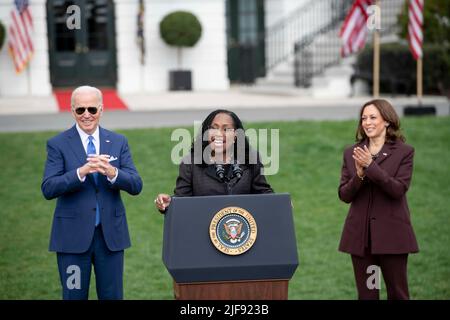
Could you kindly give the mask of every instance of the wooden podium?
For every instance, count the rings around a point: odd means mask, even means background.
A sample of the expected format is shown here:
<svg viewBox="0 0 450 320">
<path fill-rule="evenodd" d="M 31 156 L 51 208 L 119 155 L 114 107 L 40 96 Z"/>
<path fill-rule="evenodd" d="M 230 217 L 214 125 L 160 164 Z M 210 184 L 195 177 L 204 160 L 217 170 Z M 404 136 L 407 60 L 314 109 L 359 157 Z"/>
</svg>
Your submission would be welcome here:
<svg viewBox="0 0 450 320">
<path fill-rule="evenodd" d="M 245 195 L 223 196 L 174 198 L 165 217 L 164 228 L 163 261 L 174 280 L 174 298 L 180 300 L 286 300 L 288 296 L 288 284 L 298 265 L 298 259 L 290 196 L 286 194 L 266 194 L 264 195 Z M 230 207 L 241 208 L 251 214 L 255 222 L 249 224 L 257 229 L 257 235 L 253 245 L 242 254 L 230 255 L 222 252 L 216 248 L 211 238 L 209 230 L 218 212 Z"/>
<path fill-rule="evenodd" d="M 255 280 L 253 281 L 235 281 L 217 282 L 191 283 L 179 284 L 174 281 L 174 297 L 178 300 L 288 300 L 288 284 L 289 280 Z"/>
</svg>

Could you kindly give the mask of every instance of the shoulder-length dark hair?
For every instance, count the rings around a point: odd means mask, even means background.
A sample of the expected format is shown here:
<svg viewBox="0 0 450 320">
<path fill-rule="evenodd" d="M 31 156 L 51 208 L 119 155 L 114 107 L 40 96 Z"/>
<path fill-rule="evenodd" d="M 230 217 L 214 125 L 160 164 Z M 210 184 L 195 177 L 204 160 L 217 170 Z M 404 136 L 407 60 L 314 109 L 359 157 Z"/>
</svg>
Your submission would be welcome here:
<svg viewBox="0 0 450 320">
<path fill-rule="evenodd" d="M 245 130 L 241 120 L 239 118 L 234 112 L 228 110 L 222 109 L 217 109 L 212 112 L 206 117 L 201 126 L 201 130 L 195 139 L 192 143 L 191 150 L 191 157 L 194 157 L 194 152 L 196 145 L 198 149 L 201 146 L 201 163 L 199 159 L 194 159 L 197 161 L 193 162 L 202 166 L 206 166 L 207 164 L 203 158 L 203 153 L 205 149 L 209 144 L 208 140 L 204 141 L 203 138 L 207 136 L 207 132 L 210 128 L 215 117 L 219 114 L 227 114 L 232 118 L 233 122 L 234 129 L 236 130 L 241 129 L 237 132 L 245 133 Z M 240 162 L 240 164 L 250 165 L 250 152 L 252 152 L 249 143 L 248 138 L 244 135 L 245 163 Z M 237 163 L 238 149 L 238 144 L 234 142 L 233 158 L 234 162 Z"/>
<path fill-rule="evenodd" d="M 357 142 L 361 142 L 367 139 L 367 135 L 366 135 L 362 126 L 362 116 L 365 108 L 370 105 L 374 105 L 380 113 L 384 121 L 388 122 L 388 126 L 386 132 L 386 141 L 392 143 L 398 139 L 404 142 L 406 140 L 402 133 L 400 127 L 400 121 L 398 116 L 395 110 L 392 106 L 387 100 L 381 99 L 375 99 L 365 103 L 362 107 L 359 114 L 359 121 L 355 136 Z"/>
</svg>

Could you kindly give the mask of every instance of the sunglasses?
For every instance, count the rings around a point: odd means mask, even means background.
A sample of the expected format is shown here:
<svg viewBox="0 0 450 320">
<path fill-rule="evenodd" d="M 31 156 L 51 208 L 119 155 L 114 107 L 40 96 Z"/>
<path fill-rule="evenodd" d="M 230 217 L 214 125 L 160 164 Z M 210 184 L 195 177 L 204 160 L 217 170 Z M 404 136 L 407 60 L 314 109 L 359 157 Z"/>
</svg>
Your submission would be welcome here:
<svg viewBox="0 0 450 320">
<path fill-rule="evenodd" d="M 98 112 L 98 108 L 96 107 L 77 107 L 79 108 L 75 108 L 75 112 L 77 115 L 81 115 L 85 113 L 86 109 L 87 109 L 90 114 L 94 115 Z"/>
</svg>

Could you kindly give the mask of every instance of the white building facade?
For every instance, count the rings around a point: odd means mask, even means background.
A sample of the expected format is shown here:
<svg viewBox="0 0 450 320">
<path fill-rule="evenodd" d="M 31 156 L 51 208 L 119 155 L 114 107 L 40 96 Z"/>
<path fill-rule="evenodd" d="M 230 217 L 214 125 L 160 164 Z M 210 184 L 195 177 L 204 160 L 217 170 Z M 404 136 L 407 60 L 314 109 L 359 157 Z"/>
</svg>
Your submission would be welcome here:
<svg viewBox="0 0 450 320">
<path fill-rule="evenodd" d="M 202 36 L 194 47 L 182 49 L 183 64 L 181 68 L 192 72 L 192 89 L 196 91 L 217 91 L 228 90 L 231 83 L 253 83 L 256 78 L 265 77 L 272 50 L 277 48 L 267 36 L 276 24 L 281 24 L 300 8 L 306 7 L 315 0 L 145 0 L 144 28 L 145 46 L 145 64 L 141 64 L 137 41 L 139 0 L 29 0 L 34 26 L 33 36 L 34 54 L 26 70 L 17 75 L 12 59 L 8 53 L 7 40 L 0 54 L 0 97 L 29 96 L 50 96 L 55 88 L 71 88 L 84 84 L 116 89 L 123 94 L 162 92 L 169 90 L 169 71 L 177 69 L 177 49 L 168 45 L 160 38 L 159 23 L 166 14 L 179 10 L 189 11 L 198 18 L 202 26 Z M 7 28 L 10 24 L 14 0 L 0 0 L 0 19 Z M 67 24 L 68 18 L 73 23 L 74 11 L 66 11 L 73 4 L 80 8 L 80 29 L 70 29 Z M 290 32 L 279 46 L 292 47 L 298 36 L 289 39 Z M 301 34 L 304 28 L 298 28 Z"/>
<path fill-rule="evenodd" d="M 98 75 L 107 74 L 112 79 L 103 85 L 117 88 L 120 93 L 155 92 L 168 90 L 168 77 L 169 71 L 177 68 L 176 49 L 167 45 L 161 38 L 159 32 L 159 23 L 164 16 L 172 11 L 181 10 L 192 12 L 199 20 L 202 26 L 202 35 L 195 47 L 183 49 L 183 66 L 192 71 L 192 90 L 225 90 L 229 88 L 229 82 L 227 74 L 226 27 L 225 0 L 145 0 L 144 32 L 146 47 L 146 61 L 143 66 L 140 61 L 140 52 L 136 41 L 137 27 L 138 0 L 74 0 L 70 1 L 56 0 L 30 0 L 30 7 L 33 18 L 34 30 L 33 34 L 34 54 L 27 69 L 16 75 L 13 62 L 8 52 L 7 38 L 0 55 L 0 96 L 50 95 L 55 86 L 69 87 L 91 82 L 89 77 L 95 78 L 96 65 L 102 65 L 102 58 L 96 51 L 104 50 L 105 46 L 93 43 L 100 43 L 102 37 L 114 45 L 108 47 L 106 55 L 112 65 L 112 77 L 110 65 L 106 73 L 98 68 Z M 74 3 L 81 6 L 81 31 L 92 26 L 92 20 L 98 19 L 99 25 L 104 22 L 101 18 L 107 19 L 112 18 L 109 33 L 97 26 L 98 35 L 85 34 L 84 44 L 79 45 L 79 30 L 61 30 L 63 13 L 67 19 L 73 12 L 61 12 Z M 13 0 L 0 0 L 0 19 L 8 29 L 12 19 L 10 13 L 13 8 Z M 82 17 L 86 12 L 99 15 L 88 20 Z M 52 55 L 56 55 L 58 67 L 52 68 Z M 105 13 L 112 8 L 113 12 Z M 85 59 L 92 62 L 86 64 Z M 62 80 L 57 78 L 62 75 Z"/>
</svg>

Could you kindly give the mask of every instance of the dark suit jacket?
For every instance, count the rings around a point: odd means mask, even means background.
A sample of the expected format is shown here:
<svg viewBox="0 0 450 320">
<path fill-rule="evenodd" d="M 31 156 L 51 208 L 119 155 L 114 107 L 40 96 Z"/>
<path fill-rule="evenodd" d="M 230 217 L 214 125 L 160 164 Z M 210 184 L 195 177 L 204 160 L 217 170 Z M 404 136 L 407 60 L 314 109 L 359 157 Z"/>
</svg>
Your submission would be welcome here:
<svg viewBox="0 0 450 320">
<path fill-rule="evenodd" d="M 139 194 L 142 188 L 142 182 L 133 163 L 126 138 L 123 136 L 99 127 L 100 149 L 100 154 L 108 154 L 118 159 L 110 162 L 114 166 L 118 168 L 118 175 L 114 184 L 110 183 L 105 176 L 99 174 L 97 187 L 92 176 L 88 175 L 84 182 L 80 182 L 76 170 L 86 163 L 87 155 L 75 126 L 47 141 L 47 158 L 43 180 L 41 188 L 46 199 L 57 198 L 50 240 L 49 250 L 64 253 L 81 253 L 87 251 L 94 235 L 96 206 L 98 200 L 100 209 L 101 223 L 106 244 L 111 251 L 123 250 L 131 245 L 128 230 L 125 209 L 120 196 L 120 189 L 134 195 Z"/>
<path fill-rule="evenodd" d="M 338 193 L 341 200 L 351 204 L 345 223 L 339 247 L 340 251 L 356 255 L 363 256 L 365 247 L 370 246 L 371 254 L 397 254 L 418 252 L 418 247 L 411 223 L 409 210 L 406 195 L 412 177 L 414 148 L 400 141 L 392 143 L 385 143 L 378 156 L 365 171 L 365 177 L 363 181 L 356 175 L 356 168 L 352 156 L 354 147 L 368 145 L 368 140 L 355 145 L 345 150 L 344 155 L 341 179 Z"/>
<path fill-rule="evenodd" d="M 207 196 L 216 195 L 239 194 L 249 194 L 274 193 L 271 187 L 267 182 L 265 178 L 261 173 L 262 164 L 258 161 L 256 165 L 240 165 L 243 171 L 241 178 L 239 180 L 235 177 L 230 180 L 229 187 L 216 176 L 214 165 L 201 166 L 194 164 L 186 164 L 185 160 L 180 164 L 179 171 L 179 175 L 176 182 L 176 186 L 174 192 L 174 196 Z"/>
</svg>

